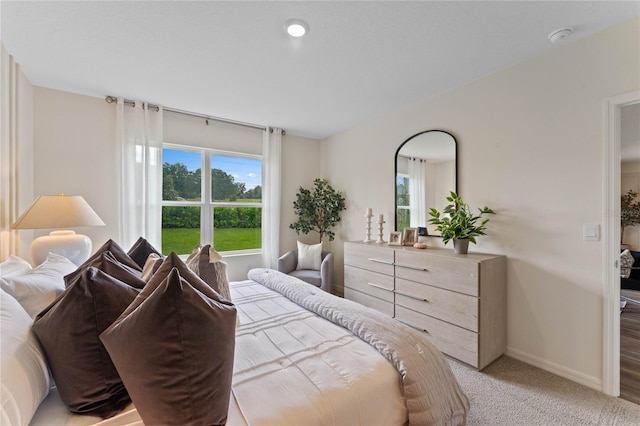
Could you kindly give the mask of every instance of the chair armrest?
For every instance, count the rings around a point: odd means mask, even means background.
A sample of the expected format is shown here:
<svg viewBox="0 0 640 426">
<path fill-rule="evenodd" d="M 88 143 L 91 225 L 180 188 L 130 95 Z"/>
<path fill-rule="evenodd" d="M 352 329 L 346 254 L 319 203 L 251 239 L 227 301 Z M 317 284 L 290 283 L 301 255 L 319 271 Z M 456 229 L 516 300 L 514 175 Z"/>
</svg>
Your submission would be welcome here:
<svg viewBox="0 0 640 426">
<path fill-rule="evenodd" d="M 297 265 L 297 249 L 286 253 L 279 258 L 277 262 L 277 270 L 283 273 L 288 274 L 295 270 Z"/>
<path fill-rule="evenodd" d="M 320 274 L 321 272 L 321 289 L 329 293 L 331 293 L 333 289 L 334 263 L 334 257 L 333 253 L 329 252 L 323 252 L 322 255 L 323 259 L 322 260 Z"/>
</svg>

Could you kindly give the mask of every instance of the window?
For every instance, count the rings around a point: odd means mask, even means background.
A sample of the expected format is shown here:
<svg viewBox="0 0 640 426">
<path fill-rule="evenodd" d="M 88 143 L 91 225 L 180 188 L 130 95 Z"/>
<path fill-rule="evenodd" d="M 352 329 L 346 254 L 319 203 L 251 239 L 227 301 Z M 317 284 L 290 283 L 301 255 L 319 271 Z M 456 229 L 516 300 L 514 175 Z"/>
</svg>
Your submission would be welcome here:
<svg viewBox="0 0 640 426">
<path fill-rule="evenodd" d="M 178 147 L 166 145 L 163 149 L 162 251 L 164 255 L 174 251 L 179 254 L 189 254 L 197 244 L 212 244 L 218 252 L 260 252 L 261 246 L 262 187 L 262 161 L 259 156 L 214 151 L 210 149 Z"/>
<path fill-rule="evenodd" d="M 397 209 L 396 213 L 397 223 L 397 229 L 401 230 L 410 226 L 410 212 L 409 175 L 398 173 L 396 180 L 396 192 L 397 196 L 396 203 Z"/>
</svg>

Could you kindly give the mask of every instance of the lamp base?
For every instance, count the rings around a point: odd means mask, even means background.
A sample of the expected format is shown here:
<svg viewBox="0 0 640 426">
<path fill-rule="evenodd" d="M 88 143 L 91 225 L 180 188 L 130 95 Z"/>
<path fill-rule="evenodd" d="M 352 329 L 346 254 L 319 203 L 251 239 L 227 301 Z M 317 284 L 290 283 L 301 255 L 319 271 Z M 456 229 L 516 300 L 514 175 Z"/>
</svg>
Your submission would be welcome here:
<svg viewBox="0 0 640 426">
<path fill-rule="evenodd" d="M 35 239 L 31 245 L 31 256 L 35 266 L 43 263 L 50 251 L 51 252 L 65 257 L 78 266 L 88 259 L 91 252 L 92 246 L 91 240 L 86 235 L 78 234 L 71 230 L 60 230 L 58 231 L 53 231 L 47 236 L 42 236 Z"/>
</svg>

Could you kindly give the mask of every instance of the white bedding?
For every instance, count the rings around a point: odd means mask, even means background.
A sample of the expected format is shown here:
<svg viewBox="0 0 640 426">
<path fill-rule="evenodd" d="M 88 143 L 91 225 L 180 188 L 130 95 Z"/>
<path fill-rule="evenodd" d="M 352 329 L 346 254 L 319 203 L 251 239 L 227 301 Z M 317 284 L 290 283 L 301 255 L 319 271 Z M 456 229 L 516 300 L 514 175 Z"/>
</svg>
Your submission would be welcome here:
<svg viewBox="0 0 640 426">
<path fill-rule="evenodd" d="M 280 294 L 252 281 L 230 283 L 232 299 L 238 310 L 233 384 L 227 425 L 402 425 L 408 422 L 407 411 L 402 392 L 402 382 L 400 374 L 379 352 L 344 328 L 334 324 L 299 306 Z M 110 426 L 143 423 L 132 405 L 113 418 L 103 421 L 99 418 L 75 415 L 67 411 L 54 389 L 42 403 L 32 421 L 32 426 L 57 425 L 81 426 L 95 424 Z"/>
</svg>

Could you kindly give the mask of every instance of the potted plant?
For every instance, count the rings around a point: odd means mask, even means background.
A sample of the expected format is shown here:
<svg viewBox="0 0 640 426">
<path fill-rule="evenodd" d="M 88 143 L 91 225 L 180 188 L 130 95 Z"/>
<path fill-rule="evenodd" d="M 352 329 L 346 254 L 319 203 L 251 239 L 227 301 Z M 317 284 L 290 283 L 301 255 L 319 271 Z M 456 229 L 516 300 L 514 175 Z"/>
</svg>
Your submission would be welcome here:
<svg viewBox="0 0 640 426">
<path fill-rule="evenodd" d="M 638 195 L 638 193 L 630 189 L 626 194 L 621 196 L 621 246 L 623 243 L 623 239 L 625 228 L 631 226 L 635 226 L 640 224 L 640 201 L 634 201 Z"/>
<path fill-rule="evenodd" d="M 483 215 L 488 214 L 496 214 L 490 207 L 478 208 L 480 214 L 474 215 L 469 206 L 455 192 L 451 191 L 449 196 L 445 199 L 450 203 L 444 209 L 442 214 L 434 208 L 431 208 L 429 212 L 429 223 L 436 225 L 436 230 L 440 232 L 444 244 L 453 239 L 455 253 L 466 254 L 468 249 L 468 242 L 476 243 L 476 236 L 485 235 L 486 225 L 489 221 L 488 217 L 483 219 Z"/>
<path fill-rule="evenodd" d="M 298 217 L 297 221 L 289 225 L 289 228 L 294 229 L 298 235 L 301 233 L 307 234 L 312 231 L 319 232 L 319 240 L 321 243 L 325 234 L 330 241 L 334 240 L 335 235 L 331 228 L 335 226 L 340 220 L 340 212 L 346 209 L 345 199 L 341 192 L 336 191 L 328 182 L 327 179 L 314 179 L 314 188 L 310 190 L 300 187 L 294 202 L 294 211 Z"/>
</svg>

